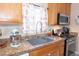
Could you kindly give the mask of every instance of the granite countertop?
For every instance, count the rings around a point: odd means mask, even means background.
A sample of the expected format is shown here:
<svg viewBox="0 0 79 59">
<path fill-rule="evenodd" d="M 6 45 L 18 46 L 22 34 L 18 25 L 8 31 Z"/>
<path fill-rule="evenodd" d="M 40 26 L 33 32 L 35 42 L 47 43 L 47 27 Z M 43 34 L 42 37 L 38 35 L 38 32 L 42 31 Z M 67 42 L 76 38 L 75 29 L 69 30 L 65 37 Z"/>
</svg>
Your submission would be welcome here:
<svg viewBox="0 0 79 59">
<path fill-rule="evenodd" d="M 62 40 L 62 38 L 58 37 L 54 37 L 54 41 L 47 43 L 42 44 L 34 46 L 33 46 L 29 43 L 26 41 L 22 42 L 20 47 L 16 48 L 12 48 L 9 43 L 8 46 L 4 48 L 1 48 L 0 51 L 0 56 L 17 56 L 22 54 L 31 52 L 31 51 L 41 47 L 45 45 L 51 44 L 57 41 Z"/>
<path fill-rule="evenodd" d="M 28 42 L 25 40 L 22 42 L 21 41 L 21 46 L 17 48 L 12 48 L 10 45 L 10 43 L 8 43 L 7 47 L 3 48 L 0 49 L 0 56 L 16 56 L 26 53 L 28 53 L 38 48 L 42 47 L 46 45 L 51 44 L 60 40 L 63 40 L 65 38 L 57 37 L 57 36 L 53 38 L 55 39 L 51 42 L 38 45 L 34 46 L 33 46 Z M 77 35 L 75 32 L 75 34 L 73 33 L 70 34 Z"/>
<path fill-rule="evenodd" d="M 78 36 L 78 33 L 76 32 L 70 32 L 70 35 Z"/>
</svg>

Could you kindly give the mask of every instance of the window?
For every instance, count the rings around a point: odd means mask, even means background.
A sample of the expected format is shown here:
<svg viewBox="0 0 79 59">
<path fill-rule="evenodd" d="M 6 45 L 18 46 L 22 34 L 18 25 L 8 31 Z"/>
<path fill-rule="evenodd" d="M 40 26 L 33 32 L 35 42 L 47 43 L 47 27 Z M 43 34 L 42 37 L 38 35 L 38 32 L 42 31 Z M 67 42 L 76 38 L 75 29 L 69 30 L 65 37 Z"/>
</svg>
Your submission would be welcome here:
<svg viewBox="0 0 79 59">
<path fill-rule="evenodd" d="M 37 6 L 31 3 L 26 3 L 28 4 L 23 4 L 23 33 L 30 34 L 28 33 L 33 34 L 31 33 L 35 34 L 36 32 L 36 26 L 37 28 L 37 32 L 40 33 L 41 24 L 39 22 L 43 23 L 42 24 L 42 30 L 43 32 L 46 31 L 48 23 L 48 17 L 47 12 L 47 8 L 44 8 L 40 6 L 40 7 Z M 38 23 L 38 24 L 37 25 L 37 23 Z"/>
</svg>

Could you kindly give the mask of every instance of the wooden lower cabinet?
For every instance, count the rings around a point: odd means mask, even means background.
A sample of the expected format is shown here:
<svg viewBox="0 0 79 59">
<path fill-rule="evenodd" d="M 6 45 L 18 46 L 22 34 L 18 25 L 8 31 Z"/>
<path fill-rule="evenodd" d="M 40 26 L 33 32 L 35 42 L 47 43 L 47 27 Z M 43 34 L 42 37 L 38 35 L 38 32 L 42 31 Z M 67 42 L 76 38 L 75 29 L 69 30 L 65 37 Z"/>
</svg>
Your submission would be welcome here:
<svg viewBox="0 0 79 59">
<path fill-rule="evenodd" d="M 59 56 L 59 50 L 60 49 L 56 48 L 54 50 L 50 52 L 50 56 Z"/>
<path fill-rule="evenodd" d="M 64 54 L 64 41 L 61 41 L 57 42 L 53 44 L 47 45 L 45 46 L 34 50 L 29 53 L 31 57 L 32 56 L 63 56 Z"/>
<path fill-rule="evenodd" d="M 59 42 L 59 55 L 62 56 L 64 55 L 64 41 L 63 40 Z"/>
<path fill-rule="evenodd" d="M 33 50 L 35 51 L 30 52 L 30 56 L 42 56 L 49 55 L 50 51 L 51 51 L 55 48 L 53 47 L 56 47 L 56 44 L 49 44 L 51 45 L 47 45 L 43 47 Z"/>
<path fill-rule="evenodd" d="M 59 55 L 61 56 L 65 55 L 64 54 L 63 50 L 64 52 L 64 47 L 61 47 L 59 50 Z"/>
</svg>

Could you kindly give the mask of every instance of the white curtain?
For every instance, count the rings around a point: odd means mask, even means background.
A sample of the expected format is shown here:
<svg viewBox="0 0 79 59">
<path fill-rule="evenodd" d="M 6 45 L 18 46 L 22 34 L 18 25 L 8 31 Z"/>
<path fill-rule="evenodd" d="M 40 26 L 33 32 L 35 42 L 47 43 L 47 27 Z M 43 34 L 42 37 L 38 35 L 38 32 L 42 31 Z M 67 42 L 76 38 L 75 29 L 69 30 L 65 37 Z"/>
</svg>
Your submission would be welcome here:
<svg viewBox="0 0 79 59">
<path fill-rule="evenodd" d="M 47 8 L 45 8 L 32 5 L 34 4 L 29 3 L 28 4 L 24 4 L 22 5 L 23 7 L 23 32 L 26 34 L 30 34 L 28 33 L 33 34 L 37 33 L 36 32 L 36 26 L 37 28 L 37 32 L 40 33 L 41 24 L 39 23 L 38 24 L 37 26 L 37 22 L 40 22 L 42 23 L 42 30 L 43 32 L 46 31 L 46 30 L 48 26 L 48 17 Z"/>
</svg>

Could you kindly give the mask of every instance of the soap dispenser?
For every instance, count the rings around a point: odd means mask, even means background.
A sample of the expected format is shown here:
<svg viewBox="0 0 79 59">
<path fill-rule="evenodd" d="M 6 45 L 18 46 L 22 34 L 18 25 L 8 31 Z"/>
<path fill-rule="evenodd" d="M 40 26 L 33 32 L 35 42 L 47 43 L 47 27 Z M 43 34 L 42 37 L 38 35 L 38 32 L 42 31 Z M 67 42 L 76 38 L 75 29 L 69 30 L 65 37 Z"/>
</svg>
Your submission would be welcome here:
<svg viewBox="0 0 79 59">
<path fill-rule="evenodd" d="M 52 34 L 52 29 L 50 25 L 48 28 L 48 36 L 51 36 Z"/>
</svg>

